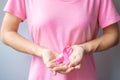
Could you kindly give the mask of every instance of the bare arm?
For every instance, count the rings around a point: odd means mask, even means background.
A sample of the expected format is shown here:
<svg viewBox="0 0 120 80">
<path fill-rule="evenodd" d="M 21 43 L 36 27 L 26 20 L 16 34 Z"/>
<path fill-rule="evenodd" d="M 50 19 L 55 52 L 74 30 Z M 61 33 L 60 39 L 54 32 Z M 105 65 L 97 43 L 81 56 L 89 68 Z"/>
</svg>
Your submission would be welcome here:
<svg viewBox="0 0 120 80">
<path fill-rule="evenodd" d="M 83 44 L 82 45 L 85 50 L 86 53 L 95 52 L 97 52 L 105 50 L 110 48 L 116 45 L 119 41 L 119 31 L 117 23 L 113 24 L 103 29 L 103 34 L 99 37 L 93 40 Z"/>
<path fill-rule="evenodd" d="M 17 33 L 19 26 L 19 25 L 21 21 L 18 17 L 11 15 L 13 14 L 7 13 L 6 13 L 4 18 L 3 21 L 1 31 L 1 40 L 6 44 L 10 46 L 16 50 L 22 52 L 33 55 L 41 57 L 41 53 L 39 52 L 42 52 L 43 48 L 41 48 L 41 47 L 37 45 L 32 42 L 31 42 L 23 37 Z M 40 53 L 35 53 L 38 52 Z M 38 50 L 40 51 L 37 51 Z"/>
</svg>

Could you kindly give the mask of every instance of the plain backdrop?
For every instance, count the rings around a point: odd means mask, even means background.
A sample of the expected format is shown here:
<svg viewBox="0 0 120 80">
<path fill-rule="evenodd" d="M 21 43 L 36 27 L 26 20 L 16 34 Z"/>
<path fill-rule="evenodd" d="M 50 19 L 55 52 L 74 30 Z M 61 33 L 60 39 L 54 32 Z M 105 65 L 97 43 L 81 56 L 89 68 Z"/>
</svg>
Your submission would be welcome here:
<svg viewBox="0 0 120 80">
<path fill-rule="evenodd" d="M 0 43 L 0 80 L 28 80 L 28 78 L 29 68 L 31 60 L 31 56 L 26 54 L 21 53 L 5 45 L 1 42 Z M 120 42 L 118 45 L 108 50 L 102 52 L 96 53 L 94 54 L 95 58 L 95 60 L 97 71 L 97 80 L 120 80 Z M 27 22 L 26 21 L 21 24 L 20 23 L 19 33 L 28 39 L 31 40 L 28 30 L 27 26 Z M 0 25 L 1 25 L 3 17 L 5 13 L 4 14 L 3 9 L 7 1 L 8 0 L 0 0 Z M 114 0 L 115 5 L 119 13 L 120 13 L 120 0 Z M 99 35 L 101 32 L 100 30 Z M 14 37 L 13 35 L 12 37 Z"/>
</svg>

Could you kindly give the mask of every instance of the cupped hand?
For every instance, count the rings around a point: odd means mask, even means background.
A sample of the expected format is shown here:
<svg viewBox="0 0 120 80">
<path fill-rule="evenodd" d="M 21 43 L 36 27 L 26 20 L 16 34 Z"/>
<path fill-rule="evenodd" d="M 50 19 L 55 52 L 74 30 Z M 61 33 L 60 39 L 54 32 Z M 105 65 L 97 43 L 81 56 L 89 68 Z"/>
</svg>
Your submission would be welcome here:
<svg viewBox="0 0 120 80">
<path fill-rule="evenodd" d="M 57 67 L 59 67 L 63 68 L 63 64 L 62 63 L 58 65 L 56 62 L 56 60 L 62 55 L 52 50 L 48 49 L 44 49 L 42 52 L 42 58 L 44 63 L 46 67 L 50 69 L 53 73 L 55 76 L 57 72 L 54 70 L 53 69 Z"/>
<path fill-rule="evenodd" d="M 79 45 L 74 45 L 70 47 L 74 50 L 73 51 L 69 57 L 70 63 L 67 65 L 63 63 L 62 64 L 64 65 L 60 66 L 57 66 L 52 69 L 57 72 L 62 74 L 66 74 L 74 70 L 79 69 L 80 69 L 80 63 L 83 57 L 84 53 L 85 52 L 83 47 Z"/>
<path fill-rule="evenodd" d="M 79 45 L 75 45 L 71 46 L 73 49 L 73 51 L 69 58 L 70 60 L 69 68 L 70 67 L 75 67 L 77 69 L 78 68 L 79 70 L 80 66 L 80 63 L 83 58 L 85 51 L 83 47 Z"/>
<path fill-rule="evenodd" d="M 57 66 L 57 63 L 56 65 L 55 61 L 59 56 L 60 55 L 56 52 L 49 49 L 44 49 L 42 52 L 42 57 L 43 61 L 47 68 L 48 67 L 49 68 Z"/>
</svg>

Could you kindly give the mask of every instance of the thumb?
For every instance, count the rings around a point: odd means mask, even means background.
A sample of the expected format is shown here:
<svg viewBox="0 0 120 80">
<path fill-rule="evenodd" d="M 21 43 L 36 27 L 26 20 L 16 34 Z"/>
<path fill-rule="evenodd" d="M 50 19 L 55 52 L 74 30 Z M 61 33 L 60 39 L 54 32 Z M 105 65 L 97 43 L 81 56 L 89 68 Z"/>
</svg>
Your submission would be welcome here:
<svg viewBox="0 0 120 80">
<path fill-rule="evenodd" d="M 75 56 L 77 57 L 71 57 L 69 67 L 74 67 L 80 63 L 80 59 L 79 56 Z"/>
</svg>

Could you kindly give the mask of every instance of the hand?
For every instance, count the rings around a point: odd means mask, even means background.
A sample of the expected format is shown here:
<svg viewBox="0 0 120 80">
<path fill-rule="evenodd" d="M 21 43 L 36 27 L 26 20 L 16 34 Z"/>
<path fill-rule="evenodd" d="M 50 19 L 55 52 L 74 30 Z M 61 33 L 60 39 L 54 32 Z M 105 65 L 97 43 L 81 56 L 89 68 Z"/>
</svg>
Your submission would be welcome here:
<svg viewBox="0 0 120 80">
<path fill-rule="evenodd" d="M 69 58 L 70 62 L 70 64 L 69 65 L 65 65 L 64 62 L 62 66 L 54 67 L 53 70 L 55 70 L 57 72 L 64 74 L 66 74 L 72 71 L 80 68 L 80 61 L 82 60 L 84 52 L 85 52 L 82 46 L 76 45 L 74 45 L 70 47 L 74 50 L 73 51 L 70 56 Z"/>
<path fill-rule="evenodd" d="M 79 69 L 80 67 L 80 63 L 84 55 L 85 51 L 83 47 L 79 45 L 74 45 L 70 47 L 74 48 L 73 49 L 73 51 L 69 58 L 70 60 L 69 68 L 70 67 L 75 67 L 75 69 Z"/>
<path fill-rule="evenodd" d="M 56 65 L 55 61 L 58 56 L 59 58 L 59 54 L 56 52 L 48 49 L 44 49 L 42 52 L 42 57 L 43 61 L 46 66 L 47 67 L 49 68 L 50 67 L 54 65 L 52 64 Z"/>
<path fill-rule="evenodd" d="M 42 52 L 42 57 L 43 61 L 47 68 L 49 68 L 53 73 L 55 75 L 58 73 L 52 69 L 54 68 L 57 67 L 62 67 L 63 65 L 64 64 L 59 64 L 59 66 L 56 62 L 56 58 L 57 60 L 61 55 L 58 53 L 54 51 L 48 49 L 44 49 Z"/>
<path fill-rule="evenodd" d="M 45 50 L 42 50 L 42 57 L 43 61 L 47 68 L 48 68 L 54 73 L 52 74 L 56 75 L 58 71 L 58 73 L 64 74 L 64 71 L 66 73 L 70 71 L 72 71 L 70 70 L 74 68 L 69 68 L 68 70 L 68 67 L 63 63 L 58 64 L 57 65 L 56 60 L 62 56 L 62 55 L 57 53 L 57 52 L 47 49 L 43 49 Z M 58 70 L 56 72 L 56 69 L 60 69 Z"/>
</svg>

